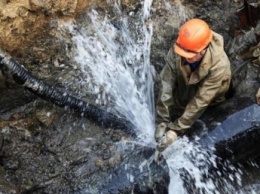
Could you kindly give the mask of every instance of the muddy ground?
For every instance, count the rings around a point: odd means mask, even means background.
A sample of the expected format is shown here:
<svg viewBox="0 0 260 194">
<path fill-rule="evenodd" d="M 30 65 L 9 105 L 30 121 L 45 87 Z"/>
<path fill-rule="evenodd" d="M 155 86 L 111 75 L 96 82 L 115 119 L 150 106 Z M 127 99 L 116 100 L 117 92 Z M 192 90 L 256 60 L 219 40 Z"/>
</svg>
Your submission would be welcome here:
<svg viewBox="0 0 260 194">
<path fill-rule="evenodd" d="M 102 189 L 114 193 L 126 193 L 133 189 L 136 193 L 165 193 L 168 183 L 167 166 L 154 166 L 151 172 L 146 164 L 143 173 L 139 172 L 140 159 L 148 159 L 154 151 L 150 148 L 145 149 L 131 145 L 126 145 L 127 149 L 122 151 L 120 141 L 134 138 L 121 130 L 102 127 L 72 110 L 60 108 L 38 97 L 16 84 L 6 71 L 5 76 L 1 76 L 0 94 L 0 149 L 0 192 L 6 193 L 100 193 Z M 102 14 L 109 13 L 115 17 L 120 17 L 113 14 L 113 6 L 109 3 L 93 3 L 85 4 L 80 1 L 70 1 L 66 3 L 55 4 L 51 1 L 2 1 L 6 9 L 1 9 L 1 49 L 6 51 L 21 64 L 36 76 L 50 84 L 64 89 L 66 85 L 56 79 L 62 70 L 66 72 L 61 75 L 65 81 L 70 74 L 65 73 L 75 71 L 74 65 L 71 59 L 73 55 L 72 48 L 73 44 L 69 33 L 57 29 L 58 23 L 71 22 L 85 22 L 86 12 L 93 8 Z M 246 50 L 257 43 L 254 37 L 255 30 L 245 32 L 241 30 L 236 12 L 237 8 L 241 6 L 241 1 L 185 1 L 169 1 L 172 9 L 167 8 L 164 1 L 154 0 L 152 11 L 152 18 L 154 25 L 154 32 L 152 44 L 151 63 L 159 73 L 164 63 L 164 57 L 177 35 L 177 30 L 182 21 L 189 17 L 199 17 L 206 20 L 213 29 L 223 35 L 225 40 L 225 48 L 235 69 L 239 68 L 236 77 L 236 98 L 245 97 L 251 103 L 255 103 L 255 93 L 259 85 L 259 68 L 239 57 Z M 140 11 L 141 3 L 134 1 L 126 0 L 122 2 L 123 12 L 128 13 L 132 11 L 136 12 Z M 138 177 L 135 186 L 129 184 L 129 180 L 116 179 L 118 174 L 125 174 L 129 172 Z M 111 180 L 119 184 L 111 185 Z M 132 164 L 125 170 L 125 165 Z M 69 87 L 70 91 L 73 95 L 73 89 Z M 155 84 L 155 91 L 159 90 Z M 7 8 L 12 11 L 7 13 Z M 114 175 L 112 179 L 109 174 Z"/>
</svg>

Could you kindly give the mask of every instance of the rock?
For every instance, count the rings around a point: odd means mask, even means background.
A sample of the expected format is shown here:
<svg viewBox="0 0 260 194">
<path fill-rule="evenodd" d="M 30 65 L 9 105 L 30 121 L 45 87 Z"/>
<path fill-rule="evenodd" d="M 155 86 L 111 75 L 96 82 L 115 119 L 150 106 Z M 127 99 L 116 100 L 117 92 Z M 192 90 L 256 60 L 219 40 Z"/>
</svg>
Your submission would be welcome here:
<svg viewBox="0 0 260 194">
<path fill-rule="evenodd" d="M 42 109 L 41 110 L 37 110 L 36 113 L 36 118 L 43 124 L 48 127 L 49 126 L 50 126 L 55 118 L 54 119 L 55 115 L 55 111 L 54 110 L 50 110 Z"/>
<path fill-rule="evenodd" d="M 4 181 L 4 179 L 0 179 L 0 192 L 6 194 L 16 194 L 20 193 L 18 192 L 18 188 L 14 185 L 12 185 Z"/>
<path fill-rule="evenodd" d="M 104 164 L 102 160 L 98 159 L 97 159 L 95 163 L 97 167 L 103 168 L 104 166 Z"/>
<path fill-rule="evenodd" d="M 3 146 L 4 140 L 2 134 L 0 134 L 0 152 Z"/>
<path fill-rule="evenodd" d="M 24 0 L 18 1 L 15 0 L 11 1 L 1 1 L 0 12 L 0 37 L 1 35 L 0 46 L 1 48 L 14 53 L 19 52 L 21 53 L 23 49 L 30 47 L 30 44 L 37 40 L 40 36 L 45 35 L 44 30 L 51 32 L 51 29 L 47 29 L 48 24 L 55 20 L 59 20 L 61 23 L 64 19 L 65 21 L 72 20 L 80 13 L 85 10 L 89 7 L 90 3 L 94 3 L 99 1 L 90 1 L 76 0 L 64 1 L 66 0 L 58 1 L 54 1 L 46 0 L 48 1 L 38 0 Z"/>
<path fill-rule="evenodd" d="M 19 189 L 14 185 L 9 183 L 6 181 L 5 180 L 5 172 L 3 168 L 1 166 L 0 169 L 0 193 L 9 194 L 17 194 L 19 193 Z"/>
<path fill-rule="evenodd" d="M 0 90 L 4 89 L 6 87 L 5 80 L 4 76 L 3 75 L 1 70 L 0 72 Z"/>
<path fill-rule="evenodd" d="M 120 161 L 120 157 L 121 158 L 119 153 L 116 153 L 113 157 L 109 158 L 109 165 L 112 167 L 114 167 L 118 165 Z"/>
</svg>

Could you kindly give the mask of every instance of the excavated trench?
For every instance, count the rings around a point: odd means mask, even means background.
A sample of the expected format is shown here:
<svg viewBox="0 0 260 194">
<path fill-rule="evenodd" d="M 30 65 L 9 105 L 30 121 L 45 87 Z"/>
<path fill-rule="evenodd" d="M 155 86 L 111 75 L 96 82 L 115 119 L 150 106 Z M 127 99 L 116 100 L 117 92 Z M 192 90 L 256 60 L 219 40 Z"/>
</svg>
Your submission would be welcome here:
<svg viewBox="0 0 260 194">
<path fill-rule="evenodd" d="M 135 137 L 124 130 L 132 127 L 127 119 L 118 115 L 106 111 L 93 103 L 93 99 L 74 97 L 63 93 L 64 89 L 77 96 L 78 94 L 69 83 L 77 69 L 71 62 L 73 42 L 69 39 L 70 34 L 55 29 L 56 20 L 45 24 L 51 30 L 50 37 L 41 35 L 29 43 L 27 49 L 23 50 L 18 48 L 12 49 L 8 46 L 11 54 L 18 62 L 10 62 L 10 58 L 0 55 L 4 59 L 5 84 L 1 85 L 0 112 L 0 126 L 1 130 L 0 139 L 1 154 L 0 165 L 0 191 L 4 193 L 122 193 L 167 193 L 170 180 L 168 165 L 164 159 L 160 166 L 152 161 L 154 153 L 154 147 L 140 145 L 135 142 Z M 221 159 L 237 163 L 245 163 L 258 158 L 259 127 L 258 123 L 259 115 L 259 106 L 255 105 L 254 94 L 259 83 L 253 79 L 258 79 L 258 70 L 248 61 L 235 77 L 236 91 L 233 97 L 221 106 L 209 109 L 201 119 L 208 129 L 207 133 L 201 130 L 202 126 L 196 122 L 191 134 L 187 134 L 191 142 L 198 143 L 215 152 Z M 222 10 L 222 1 L 213 3 L 209 1 L 195 3 L 184 2 L 187 9 L 194 9 L 195 16 L 208 20 L 215 30 L 224 35 L 229 56 L 235 67 L 243 63 L 235 58 L 239 52 L 256 44 L 247 36 L 239 37 L 238 31 L 233 24 L 238 23 L 237 18 L 231 8 L 238 6 L 234 2 L 230 4 L 230 9 Z M 176 19 L 174 13 L 166 9 L 166 5 L 156 0 L 153 4 L 154 35 L 152 47 L 151 61 L 158 73 L 162 66 L 162 60 L 176 34 L 171 31 Z M 128 14 L 140 10 L 141 4 L 124 0 L 123 7 Z M 185 184 L 187 191 L 199 191 L 193 183 L 193 177 L 187 177 L 190 173 L 183 169 L 182 176 L 188 180 Z M 93 7 L 102 12 L 106 5 L 101 4 Z M 76 21 L 81 22 L 88 19 L 79 16 Z M 172 7 L 177 6 L 178 2 L 170 1 Z M 107 7 L 107 11 L 113 15 L 112 7 Z M 23 64 L 29 71 L 25 71 L 19 64 Z M 57 40 L 56 34 L 65 35 Z M 59 80 L 56 75 L 62 75 L 63 80 Z M 165 29 L 160 28 L 161 23 L 165 24 Z M 220 21 L 225 13 L 227 18 Z M 85 111 L 86 114 L 82 115 L 77 114 Z M 243 183 L 238 189 L 244 188 Z M 114 18 L 114 25 L 118 20 Z M 197 136 L 201 138 L 197 142 Z M 246 46 L 242 46 L 246 41 Z M 25 86 L 21 87 L 17 83 Z"/>
</svg>

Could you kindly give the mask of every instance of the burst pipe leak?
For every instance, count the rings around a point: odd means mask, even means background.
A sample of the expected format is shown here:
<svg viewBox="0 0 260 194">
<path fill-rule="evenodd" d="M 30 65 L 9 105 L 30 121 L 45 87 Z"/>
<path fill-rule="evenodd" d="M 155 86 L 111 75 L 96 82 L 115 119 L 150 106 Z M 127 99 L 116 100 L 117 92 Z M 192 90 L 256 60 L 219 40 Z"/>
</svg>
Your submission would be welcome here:
<svg viewBox="0 0 260 194">
<path fill-rule="evenodd" d="M 0 68 L 6 67 L 12 74 L 15 82 L 20 85 L 21 85 L 30 91 L 43 99 L 51 102 L 61 107 L 68 107 L 71 109 L 83 114 L 86 118 L 89 118 L 101 125 L 106 127 L 110 127 L 124 130 L 129 133 L 133 134 L 133 129 L 134 127 L 132 123 L 124 118 L 108 112 L 101 108 L 77 98 L 69 95 L 67 93 L 45 83 L 34 76 L 28 71 L 24 68 L 8 54 L 4 52 L 0 48 Z"/>
</svg>

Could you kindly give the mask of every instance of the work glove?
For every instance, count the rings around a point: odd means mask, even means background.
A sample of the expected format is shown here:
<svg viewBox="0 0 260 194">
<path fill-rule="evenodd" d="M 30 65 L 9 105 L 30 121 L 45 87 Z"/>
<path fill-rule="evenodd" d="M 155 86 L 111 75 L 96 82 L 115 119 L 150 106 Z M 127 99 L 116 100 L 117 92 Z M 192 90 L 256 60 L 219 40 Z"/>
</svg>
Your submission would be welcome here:
<svg viewBox="0 0 260 194">
<path fill-rule="evenodd" d="M 176 132 L 173 131 L 173 130 L 169 130 L 165 133 L 164 134 L 159 141 L 157 145 L 157 150 L 160 152 L 162 152 L 170 145 L 175 141 L 177 140 L 177 136 Z"/>
<path fill-rule="evenodd" d="M 162 138 L 165 133 L 167 128 L 167 124 L 164 122 L 160 123 L 159 126 L 158 124 L 156 129 L 155 132 L 155 138 L 156 142 L 159 142 L 161 138 Z"/>
<path fill-rule="evenodd" d="M 256 94 L 256 101 L 259 106 L 260 104 L 260 88 L 259 88 Z"/>
</svg>

